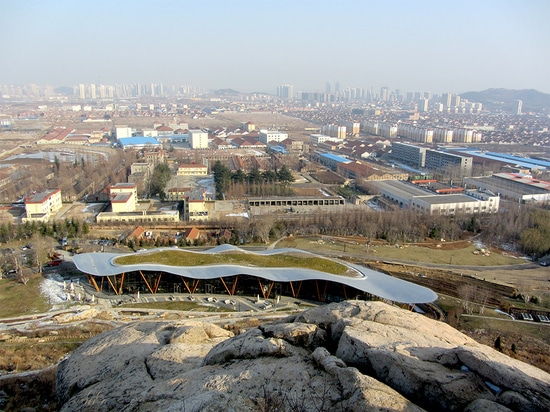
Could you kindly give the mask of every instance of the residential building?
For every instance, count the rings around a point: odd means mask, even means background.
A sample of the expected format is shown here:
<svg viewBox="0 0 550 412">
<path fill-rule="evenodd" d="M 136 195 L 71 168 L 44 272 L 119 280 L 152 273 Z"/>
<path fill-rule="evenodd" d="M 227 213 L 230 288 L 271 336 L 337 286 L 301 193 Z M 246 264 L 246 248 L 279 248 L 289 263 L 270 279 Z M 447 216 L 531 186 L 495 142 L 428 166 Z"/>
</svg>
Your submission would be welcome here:
<svg viewBox="0 0 550 412">
<path fill-rule="evenodd" d="M 61 189 L 57 188 L 58 189 L 50 189 L 43 192 L 33 194 L 25 199 L 26 219 L 23 221 L 36 221 L 47 222 L 50 218 L 52 213 L 58 211 L 62 206 Z"/>
<path fill-rule="evenodd" d="M 310 139 L 311 143 L 317 145 L 326 141 L 329 140 L 333 139 L 333 138 L 327 135 L 321 134 L 310 134 Z"/>
<path fill-rule="evenodd" d="M 246 132 L 251 132 L 255 130 L 256 128 L 255 124 L 250 121 L 246 122 L 242 122 L 240 125 L 240 128 Z"/>
<path fill-rule="evenodd" d="M 455 154 L 434 150 L 428 149 L 426 151 L 426 156 L 425 167 L 430 170 L 437 170 L 450 172 L 454 170 L 459 177 L 470 176 L 472 171 L 473 158 L 468 156 L 462 156 Z"/>
<path fill-rule="evenodd" d="M 208 173 L 208 168 L 206 165 L 191 163 L 193 164 L 179 164 L 177 172 L 177 176 L 206 176 Z"/>
<path fill-rule="evenodd" d="M 275 142 L 279 143 L 288 138 L 288 134 L 283 132 L 275 131 L 264 130 L 260 130 L 259 135 L 259 140 L 262 142 L 266 144 L 270 142 Z"/>
<path fill-rule="evenodd" d="M 116 138 L 117 140 L 121 138 L 127 138 L 132 137 L 132 128 L 125 125 L 115 126 L 115 132 Z"/>
<path fill-rule="evenodd" d="M 414 145 L 406 143 L 396 142 L 392 142 L 392 148 L 391 157 L 397 161 L 410 165 L 417 168 L 421 168 L 425 167 L 425 163 L 426 155 L 427 148 Z"/>
<path fill-rule="evenodd" d="M 294 90 L 294 86 L 289 84 L 283 84 L 285 85 L 278 86 L 277 89 L 277 96 L 283 99 L 291 100 L 295 98 Z"/>
<path fill-rule="evenodd" d="M 192 189 L 189 187 L 172 187 L 174 188 L 167 189 L 166 192 L 166 200 L 171 201 L 177 201 L 184 200 Z"/>
<path fill-rule="evenodd" d="M 346 126 L 342 126 L 333 124 L 328 124 L 330 125 L 324 125 L 321 129 L 321 133 L 327 135 L 331 137 L 335 137 L 341 139 L 345 139 L 346 137 L 346 133 L 347 129 Z"/>
<path fill-rule="evenodd" d="M 189 133 L 189 142 L 192 149 L 208 149 L 209 145 L 208 144 L 208 133 L 201 130 L 190 130 Z"/>
<path fill-rule="evenodd" d="M 521 115 L 522 113 L 522 100 L 517 100 L 515 106 L 515 114 L 517 115 Z"/>
<path fill-rule="evenodd" d="M 137 187 L 135 183 L 116 183 L 118 184 L 108 186 L 111 201 L 112 209 L 113 213 L 128 212 L 133 212 L 136 210 L 138 201 L 137 192 Z"/>
</svg>

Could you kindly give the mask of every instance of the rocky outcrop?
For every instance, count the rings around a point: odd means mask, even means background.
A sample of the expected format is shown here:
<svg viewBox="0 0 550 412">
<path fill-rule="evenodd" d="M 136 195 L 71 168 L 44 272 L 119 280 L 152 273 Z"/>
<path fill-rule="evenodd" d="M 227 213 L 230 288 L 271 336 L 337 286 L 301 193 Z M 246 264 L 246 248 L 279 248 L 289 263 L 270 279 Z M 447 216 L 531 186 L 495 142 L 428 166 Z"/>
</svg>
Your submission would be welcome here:
<svg viewBox="0 0 550 412">
<path fill-rule="evenodd" d="M 231 333 L 214 325 L 197 321 L 133 323 L 96 337 L 87 342 L 58 366 L 57 390 L 63 411 L 148 411 L 153 410 L 218 411 L 225 410 L 244 411 L 285 410 L 296 411 L 419 411 L 423 410 L 478 411 L 544 411 L 550 409 L 550 375 L 536 368 L 510 358 L 476 342 L 447 325 L 379 302 L 350 301 L 315 308 L 277 323 L 262 325 L 233 337 Z"/>
</svg>

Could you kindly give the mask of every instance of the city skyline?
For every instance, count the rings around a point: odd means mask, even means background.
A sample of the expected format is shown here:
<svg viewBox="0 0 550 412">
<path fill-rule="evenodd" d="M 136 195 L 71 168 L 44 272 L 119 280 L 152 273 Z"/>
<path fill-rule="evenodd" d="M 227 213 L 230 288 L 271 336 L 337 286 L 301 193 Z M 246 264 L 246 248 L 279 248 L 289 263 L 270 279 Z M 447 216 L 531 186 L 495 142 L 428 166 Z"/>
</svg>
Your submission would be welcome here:
<svg viewBox="0 0 550 412">
<path fill-rule="evenodd" d="M 20 2 L 0 0 L 0 8 L 4 17 L 0 35 L 4 42 L 0 60 L 0 84 L 51 84 L 55 86 L 70 86 L 82 83 L 92 84 L 145 83 L 184 84 L 206 89 L 230 88 L 244 92 L 265 92 L 275 94 L 278 86 L 291 83 L 296 91 L 323 91 L 328 81 L 332 86 L 374 88 L 388 87 L 393 90 L 461 93 L 491 88 L 534 89 L 550 94 L 550 85 L 545 68 L 550 65 L 550 57 L 545 48 L 550 39 L 550 30 L 543 20 L 550 10 L 550 4 L 541 0 L 520 3 L 509 1 L 462 2 L 450 4 L 433 1 L 408 2 L 404 1 L 376 2 L 361 1 L 325 2 L 301 1 L 254 2 L 239 0 L 232 2 L 212 1 L 205 3 L 166 1 L 153 2 L 140 1 L 108 3 L 102 0 L 90 4 L 81 2 Z"/>
</svg>

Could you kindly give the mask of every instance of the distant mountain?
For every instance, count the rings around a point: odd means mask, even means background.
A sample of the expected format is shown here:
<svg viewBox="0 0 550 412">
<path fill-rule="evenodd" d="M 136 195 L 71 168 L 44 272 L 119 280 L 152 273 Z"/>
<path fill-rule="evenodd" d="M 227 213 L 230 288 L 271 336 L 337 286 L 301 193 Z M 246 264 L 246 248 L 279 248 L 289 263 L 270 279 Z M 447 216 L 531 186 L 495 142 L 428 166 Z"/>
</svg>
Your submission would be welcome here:
<svg viewBox="0 0 550 412">
<path fill-rule="evenodd" d="M 533 89 L 513 90 L 498 88 L 500 89 L 489 89 L 478 92 L 469 92 L 461 94 L 461 98 L 474 102 L 481 102 L 487 109 L 500 109 L 509 112 L 514 112 L 515 105 L 517 100 L 522 100 L 522 108 L 523 112 L 533 111 L 538 112 L 545 111 L 550 112 L 550 94 L 540 92 Z"/>
<path fill-rule="evenodd" d="M 68 96 L 73 96 L 73 88 L 71 87 L 66 86 L 62 86 L 54 89 L 54 92 L 60 94 Z"/>
<path fill-rule="evenodd" d="M 240 94 L 240 92 L 233 89 L 219 89 L 213 91 L 213 94 L 218 95 L 236 95 Z"/>
</svg>

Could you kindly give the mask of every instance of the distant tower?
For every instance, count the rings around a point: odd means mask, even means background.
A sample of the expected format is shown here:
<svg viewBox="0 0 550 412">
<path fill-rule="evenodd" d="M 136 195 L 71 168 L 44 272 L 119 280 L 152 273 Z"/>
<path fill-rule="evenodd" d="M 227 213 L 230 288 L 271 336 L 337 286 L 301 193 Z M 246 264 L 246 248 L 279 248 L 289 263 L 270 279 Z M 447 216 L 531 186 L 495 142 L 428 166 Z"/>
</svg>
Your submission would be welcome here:
<svg viewBox="0 0 550 412">
<path fill-rule="evenodd" d="M 90 84 L 89 88 L 90 92 L 90 97 L 91 99 L 95 99 L 97 98 L 96 85 L 94 84 Z"/>
<path fill-rule="evenodd" d="M 429 100 L 427 99 L 420 99 L 418 105 L 418 111 L 421 112 L 428 112 L 429 102 Z"/>
<path fill-rule="evenodd" d="M 325 87 L 325 93 L 326 93 L 330 94 L 331 92 L 331 83 L 327 81 Z"/>
<path fill-rule="evenodd" d="M 380 94 L 380 100 L 384 101 L 388 101 L 389 99 L 390 91 L 388 87 L 381 87 Z"/>
<path fill-rule="evenodd" d="M 294 86 L 292 85 L 286 84 L 284 85 L 278 86 L 277 91 L 277 96 L 283 99 L 292 100 L 294 97 Z"/>
<path fill-rule="evenodd" d="M 450 93 L 445 93 L 441 95 L 443 96 L 442 97 L 441 101 L 445 106 L 447 108 L 451 107 L 452 99 L 453 95 Z"/>
<path fill-rule="evenodd" d="M 521 115 L 522 113 L 522 100 L 517 100 L 516 102 L 515 111 L 516 115 Z"/>
<path fill-rule="evenodd" d="M 80 99 L 85 99 L 86 97 L 86 89 L 84 84 L 79 84 L 79 95 Z"/>
</svg>

